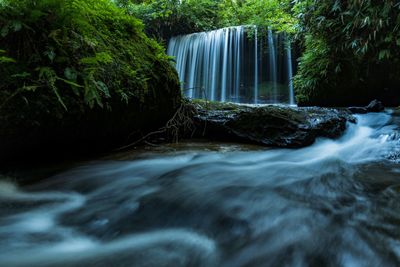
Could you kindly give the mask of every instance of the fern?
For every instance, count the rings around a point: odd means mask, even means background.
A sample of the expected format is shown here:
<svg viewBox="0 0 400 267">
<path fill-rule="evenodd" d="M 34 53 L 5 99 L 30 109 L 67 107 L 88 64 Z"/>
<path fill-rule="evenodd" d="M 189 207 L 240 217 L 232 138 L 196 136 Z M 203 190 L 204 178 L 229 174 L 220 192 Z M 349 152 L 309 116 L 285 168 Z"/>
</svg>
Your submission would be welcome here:
<svg viewBox="0 0 400 267">
<path fill-rule="evenodd" d="M 16 62 L 13 58 L 5 56 L 6 51 L 5 50 L 1 50 L 0 48 L 0 64 L 3 63 L 14 63 Z"/>
<path fill-rule="evenodd" d="M 57 99 L 62 106 L 65 110 L 68 110 L 59 92 L 59 90 L 56 85 L 57 80 L 59 79 L 55 71 L 49 67 L 41 67 L 36 70 L 39 72 L 39 81 L 40 81 L 48 86 L 53 92 L 56 95 Z"/>
<path fill-rule="evenodd" d="M 0 71 L 5 73 L 6 81 L 1 85 L 0 100 L 14 94 L 16 88 L 20 88 L 17 95 L 31 106 L 36 101 L 39 106 L 44 107 L 53 103 L 58 105 L 64 112 L 73 108 L 81 109 L 99 107 L 109 108 L 116 98 L 125 104 L 131 101 L 142 103 L 165 85 L 157 85 L 158 81 L 172 75 L 177 80 L 175 72 L 170 71 L 163 73 L 156 77 L 155 73 L 164 68 L 171 68 L 163 48 L 156 42 L 147 38 L 142 31 L 143 27 L 142 23 L 119 8 L 110 0 L 3 0 L 4 5 L 0 6 L 0 29 L 5 37 L 0 39 L 0 47 L 6 51 L 0 51 Z"/>
</svg>

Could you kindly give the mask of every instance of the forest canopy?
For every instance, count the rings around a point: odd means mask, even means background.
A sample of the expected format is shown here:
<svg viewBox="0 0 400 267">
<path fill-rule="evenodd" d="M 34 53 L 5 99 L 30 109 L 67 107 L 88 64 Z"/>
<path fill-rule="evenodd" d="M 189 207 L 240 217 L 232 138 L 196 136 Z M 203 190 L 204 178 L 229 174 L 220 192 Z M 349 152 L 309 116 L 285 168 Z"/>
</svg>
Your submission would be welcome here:
<svg viewBox="0 0 400 267">
<path fill-rule="evenodd" d="M 244 25 L 253 25 L 264 26 L 276 30 L 289 32 L 293 33 L 297 24 L 297 18 L 291 13 L 292 5 L 290 0 L 279 1 L 275 0 L 239 0 L 235 1 L 231 0 L 147 0 L 143 1 L 117 0 L 117 4 L 121 7 L 126 8 L 130 14 L 143 20 L 148 34 L 158 39 L 167 39 L 175 35 L 219 29 L 225 27 Z"/>
</svg>

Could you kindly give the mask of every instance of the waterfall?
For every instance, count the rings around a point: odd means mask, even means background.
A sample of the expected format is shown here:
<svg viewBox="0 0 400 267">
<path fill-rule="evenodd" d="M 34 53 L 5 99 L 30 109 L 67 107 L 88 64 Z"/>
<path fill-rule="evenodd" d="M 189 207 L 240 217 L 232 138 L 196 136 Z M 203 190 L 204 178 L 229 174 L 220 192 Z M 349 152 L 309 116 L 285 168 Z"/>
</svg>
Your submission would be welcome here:
<svg viewBox="0 0 400 267">
<path fill-rule="evenodd" d="M 253 26 L 237 26 L 211 31 L 173 37 L 169 42 L 167 54 L 175 58 L 177 71 L 182 85 L 182 89 L 187 98 L 203 98 L 214 101 L 263 104 L 268 103 L 275 103 L 294 104 L 294 97 L 292 80 L 293 72 L 291 47 L 287 44 L 286 35 L 274 33 L 271 29 L 266 31 Z"/>
<path fill-rule="evenodd" d="M 234 89 L 234 96 L 232 100 L 235 102 L 239 101 L 241 77 L 241 67 L 242 59 L 241 61 L 243 49 L 243 39 L 244 41 L 243 34 L 244 32 L 243 27 L 239 27 L 238 30 L 238 38 L 235 38 L 235 50 L 234 55 L 236 55 L 235 60 L 235 71 L 234 76 L 235 80 Z"/>
<path fill-rule="evenodd" d="M 291 105 L 295 105 L 295 100 L 293 82 L 293 72 L 292 59 L 291 46 L 290 42 L 288 42 L 286 50 L 287 56 L 287 70 L 289 81 L 289 104 Z"/>
<path fill-rule="evenodd" d="M 230 63 L 231 63 L 228 56 L 229 34 L 224 34 L 225 39 L 223 51 L 223 63 L 222 61 L 223 67 L 222 77 L 221 94 L 221 101 L 224 102 L 226 101 L 226 97 L 227 83 L 229 78 L 227 68 L 228 70 L 228 64 L 230 67 Z"/>
<path fill-rule="evenodd" d="M 269 28 L 268 33 L 268 38 L 269 58 L 269 63 L 270 75 L 272 83 L 272 94 L 271 99 L 272 97 L 273 102 L 277 103 L 277 93 L 278 95 L 277 88 L 277 60 L 276 55 L 277 57 L 276 49 L 273 32 Z"/>
<path fill-rule="evenodd" d="M 258 62 L 259 58 L 258 53 L 258 31 L 257 27 L 255 27 L 254 32 L 254 73 L 254 103 L 257 104 L 258 104 L 259 87 L 258 76 L 259 69 Z"/>
<path fill-rule="evenodd" d="M 259 74 L 259 67 L 258 63 L 259 59 L 258 50 L 258 30 L 256 26 L 255 28 L 255 39 L 254 44 L 255 46 L 254 51 L 255 49 L 254 57 L 255 55 L 254 62 L 254 85 L 254 103 L 257 104 L 258 104 L 259 86 L 258 76 Z"/>
</svg>

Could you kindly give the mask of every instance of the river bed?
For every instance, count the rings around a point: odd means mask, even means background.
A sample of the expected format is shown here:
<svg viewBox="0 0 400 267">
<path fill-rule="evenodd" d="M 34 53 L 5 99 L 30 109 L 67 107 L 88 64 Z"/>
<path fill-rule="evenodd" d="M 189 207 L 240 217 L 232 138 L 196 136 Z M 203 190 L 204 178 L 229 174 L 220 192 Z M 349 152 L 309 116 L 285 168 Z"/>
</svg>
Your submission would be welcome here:
<svg viewBox="0 0 400 267">
<path fill-rule="evenodd" d="M 320 266 L 372 267 L 400 265 L 400 144 L 399 117 L 387 112 L 357 116 L 358 124 L 350 124 L 345 134 L 338 140 L 320 139 L 312 146 L 300 149 L 268 149 L 237 144 L 191 143 L 155 148 L 149 151 L 112 155 L 99 160 L 81 162 L 68 169 L 34 183 L 23 183 L 5 177 L 0 182 L 0 266 L 119 266 L 150 267 L 174 266 L 201 267 Z"/>
</svg>

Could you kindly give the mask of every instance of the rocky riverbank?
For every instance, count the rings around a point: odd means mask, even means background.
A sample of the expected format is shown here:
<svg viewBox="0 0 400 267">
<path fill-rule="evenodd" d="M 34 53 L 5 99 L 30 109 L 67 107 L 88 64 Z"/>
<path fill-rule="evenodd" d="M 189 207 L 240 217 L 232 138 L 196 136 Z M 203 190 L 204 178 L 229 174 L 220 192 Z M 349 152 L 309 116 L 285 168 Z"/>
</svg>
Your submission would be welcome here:
<svg viewBox="0 0 400 267">
<path fill-rule="evenodd" d="M 349 124 L 357 122 L 354 113 L 376 112 L 384 110 L 382 104 L 376 100 L 367 107 L 363 108 L 342 108 L 338 109 L 315 107 L 299 107 L 280 105 L 247 105 L 206 101 L 202 100 L 185 100 L 171 120 L 161 129 L 146 135 L 119 149 L 135 149 L 144 144 L 157 144 L 177 141 L 185 139 L 200 139 L 221 142 L 236 142 L 244 144 L 253 144 L 268 147 L 291 148 L 299 148 L 311 145 L 320 137 L 335 139 L 343 135 Z M 110 150 L 116 149 L 118 145 L 110 146 Z M 151 113 L 155 118 L 161 113 Z M 117 131 L 122 128 L 119 126 L 112 131 Z M 120 145 L 125 141 L 119 140 Z M 64 132 L 64 137 L 69 138 Z M 9 150 L 13 148 L 9 145 Z"/>
</svg>

